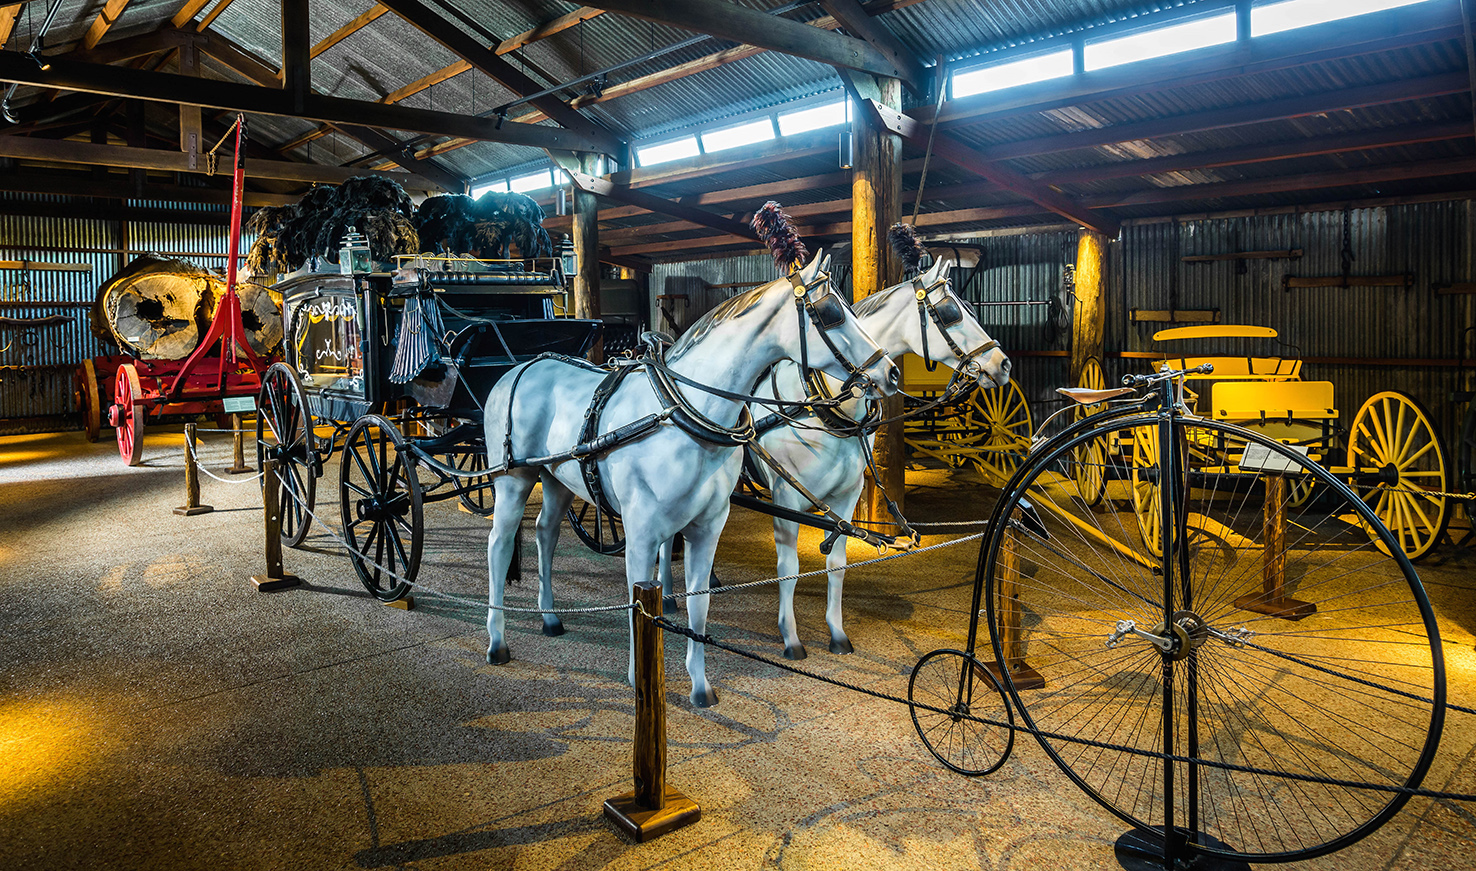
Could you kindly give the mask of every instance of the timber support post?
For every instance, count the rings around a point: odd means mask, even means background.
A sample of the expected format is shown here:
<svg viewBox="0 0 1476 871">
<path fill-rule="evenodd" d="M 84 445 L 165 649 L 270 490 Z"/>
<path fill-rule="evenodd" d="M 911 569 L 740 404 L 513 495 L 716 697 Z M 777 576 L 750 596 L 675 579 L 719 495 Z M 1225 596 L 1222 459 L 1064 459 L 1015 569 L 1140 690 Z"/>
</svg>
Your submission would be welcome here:
<svg viewBox="0 0 1476 871">
<path fill-rule="evenodd" d="M 191 516 L 212 512 L 214 507 L 200 503 L 200 486 L 196 452 L 196 423 L 185 424 L 185 470 L 186 504 L 172 510 L 176 515 Z"/>
<path fill-rule="evenodd" d="M 256 471 L 245 461 L 245 450 L 244 445 L 245 439 L 242 416 L 237 413 L 232 415 L 233 445 L 233 466 L 226 471 L 231 474 L 244 474 Z"/>
<path fill-rule="evenodd" d="M 1286 597 L 1286 524 L 1285 511 L 1288 500 L 1288 485 L 1285 473 L 1268 472 L 1263 475 L 1265 490 L 1262 543 L 1263 549 L 1262 591 L 1237 598 L 1233 603 L 1237 608 L 1289 620 L 1300 620 L 1316 612 L 1316 604 Z"/>
<path fill-rule="evenodd" d="M 1024 643 L 1021 638 L 1022 609 L 1019 600 L 1018 584 L 1020 575 L 1020 561 L 1018 549 L 1018 534 L 1014 525 L 1016 521 L 1010 520 L 1006 525 L 995 567 L 995 586 L 998 603 L 1000 645 L 1009 676 L 1016 688 L 1022 690 L 1043 688 L 1045 684 L 1043 676 L 1024 661 Z M 1001 686 L 1008 686 L 996 663 L 987 663 L 983 666 L 999 679 Z"/>
<path fill-rule="evenodd" d="M 666 784 L 666 726 L 663 633 L 653 618 L 663 615 L 660 584 L 644 582 L 634 586 L 634 601 L 641 607 L 631 614 L 634 632 L 635 662 L 636 719 L 633 758 L 634 789 L 604 802 L 604 815 L 621 830 L 638 842 L 644 842 L 698 821 L 701 816 L 700 808 L 692 799 Z"/>
<path fill-rule="evenodd" d="M 852 231 L 852 296 L 856 302 L 901 280 L 901 267 L 887 240 L 890 226 L 901 219 L 901 137 L 859 112 L 853 120 Z M 903 423 L 897 422 L 883 426 L 876 434 L 874 450 L 879 481 L 873 483 L 868 477 L 857 512 L 870 522 L 894 522 L 886 503 L 888 496 L 896 503 L 899 513 L 904 511 L 906 453 Z M 882 106 L 901 111 L 901 81 L 849 73 L 848 80 L 861 97 L 875 100 Z M 892 419 L 903 414 L 903 401 L 900 395 L 882 400 L 882 417 Z"/>
<path fill-rule="evenodd" d="M 1104 300 L 1106 279 L 1108 238 L 1102 234 L 1082 227 L 1078 234 L 1078 245 L 1075 268 L 1075 300 L 1072 316 L 1072 332 L 1070 348 L 1070 384 L 1080 385 L 1082 374 L 1088 360 L 1094 357 L 1100 362 L 1105 359 L 1103 348 L 1105 320 Z"/>
<path fill-rule="evenodd" d="M 268 459 L 263 464 L 262 474 L 265 545 L 264 554 L 267 567 L 265 573 L 252 576 L 251 581 L 261 593 L 300 585 L 302 579 L 284 571 L 282 560 L 280 494 L 282 485 L 279 473 L 279 460 Z"/>
<path fill-rule="evenodd" d="M 579 318 L 599 319 L 601 315 L 599 246 L 598 237 L 598 201 L 595 195 L 575 185 L 573 189 L 573 216 L 571 237 L 577 264 L 573 282 L 574 317 Z M 580 171 L 589 175 L 600 175 L 600 154 L 584 153 L 580 155 Z M 589 353 L 590 360 L 598 364 L 604 363 L 603 338 L 597 338 Z"/>
</svg>

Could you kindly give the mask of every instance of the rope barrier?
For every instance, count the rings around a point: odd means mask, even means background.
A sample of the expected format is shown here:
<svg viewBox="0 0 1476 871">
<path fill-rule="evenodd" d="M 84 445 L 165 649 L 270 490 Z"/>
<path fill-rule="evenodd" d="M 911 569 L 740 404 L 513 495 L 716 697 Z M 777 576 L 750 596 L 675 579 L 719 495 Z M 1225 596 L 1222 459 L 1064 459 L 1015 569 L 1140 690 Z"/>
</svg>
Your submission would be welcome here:
<svg viewBox="0 0 1476 871">
<path fill-rule="evenodd" d="M 190 440 L 186 438 L 186 449 L 195 462 L 198 471 L 202 472 L 209 477 L 222 483 L 235 485 L 240 484 L 254 483 L 262 478 L 263 473 L 259 472 L 249 477 L 223 478 L 209 471 L 201 460 L 197 448 Z"/>
<path fill-rule="evenodd" d="M 1386 785 L 1315 775 L 1265 769 L 1252 766 L 1128 747 L 1039 729 L 1014 723 L 936 707 L 827 676 L 730 645 L 710 635 L 696 633 L 688 627 L 673 623 L 664 617 L 649 617 L 663 629 L 704 644 L 805 677 L 869 696 L 909 707 L 1036 737 L 1124 753 L 1163 761 L 1189 764 L 1260 776 L 1273 777 L 1332 786 L 1476 803 L 1476 794 L 1447 792 L 1411 787 Z M 1476 711 L 1451 705 L 1445 707 L 1472 713 Z"/>
</svg>

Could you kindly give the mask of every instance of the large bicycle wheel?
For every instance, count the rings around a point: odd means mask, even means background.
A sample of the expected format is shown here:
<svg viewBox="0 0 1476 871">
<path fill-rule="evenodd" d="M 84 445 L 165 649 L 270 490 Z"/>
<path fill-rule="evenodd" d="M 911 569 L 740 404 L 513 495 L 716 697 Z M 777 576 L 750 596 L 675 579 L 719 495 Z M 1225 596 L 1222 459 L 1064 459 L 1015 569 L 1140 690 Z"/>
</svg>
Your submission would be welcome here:
<svg viewBox="0 0 1476 871">
<path fill-rule="evenodd" d="M 991 773 L 1003 765 L 1013 748 L 1015 731 L 1001 724 L 1014 725 L 1013 714 L 999 681 L 971 655 L 958 650 L 942 649 L 927 653 L 915 666 L 909 681 L 908 694 L 915 729 L 927 749 L 946 767 L 965 776 L 978 776 Z"/>
<path fill-rule="evenodd" d="M 318 471 L 314 420 L 296 372 L 284 364 L 275 362 L 266 372 L 259 392 L 256 431 L 258 468 L 264 468 L 265 459 L 277 459 L 279 482 L 278 504 L 281 511 L 281 540 L 286 546 L 297 547 L 303 542 L 311 525 L 311 512 L 314 506 Z"/>
<path fill-rule="evenodd" d="M 992 644 L 1012 702 L 1054 762 L 1096 801 L 1134 827 L 1161 833 L 1170 815 L 1176 829 L 1190 832 L 1190 851 L 1254 861 L 1292 861 L 1333 852 L 1369 834 L 1407 802 L 1406 794 L 1357 788 L 1349 782 L 1394 789 L 1419 786 L 1434 756 L 1444 716 L 1444 672 L 1434 615 L 1411 565 L 1370 509 L 1346 484 L 1300 455 L 1245 429 L 1211 421 L 1174 421 L 1176 450 L 1158 462 L 1176 470 L 1160 514 L 1178 527 L 1163 559 L 1143 543 L 1134 511 L 1088 511 L 1061 470 L 1084 441 L 1101 438 L 1121 443 L 1157 418 L 1136 415 L 1077 425 L 1035 452 L 1002 500 L 979 564 Z M 1294 508 L 1287 481 L 1312 478 L 1322 498 Z M 1163 761 L 1164 749 L 1193 761 Z M 1310 782 L 1304 778 L 1332 778 L 1345 784 Z"/>
<path fill-rule="evenodd" d="M 349 545 L 349 558 L 366 589 L 379 600 L 388 602 L 400 599 L 409 592 L 419 567 L 424 539 L 422 492 L 413 457 L 397 427 L 384 417 L 370 413 L 356 421 L 346 437 L 341 458 L 340 497 L 344 537 Z"/>
</svg>

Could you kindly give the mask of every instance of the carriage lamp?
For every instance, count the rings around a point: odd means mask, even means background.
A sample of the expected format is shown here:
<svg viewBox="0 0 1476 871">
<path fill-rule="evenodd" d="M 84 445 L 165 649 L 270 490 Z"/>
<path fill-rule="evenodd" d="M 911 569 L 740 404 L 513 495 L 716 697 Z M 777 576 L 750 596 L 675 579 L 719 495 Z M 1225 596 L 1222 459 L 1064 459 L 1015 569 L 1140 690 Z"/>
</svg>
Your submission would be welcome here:
<svg viewBox="0 0 1476 871">
<path fill-rule="evenodd" d="M 351 226 L 348 233 L 343 237 L 339 253 L 339 264 L 341 274 L 348 275 L 369 273 L 373 271 L 370 254 L 370 248 L 366 237 Z"/>
</svg>

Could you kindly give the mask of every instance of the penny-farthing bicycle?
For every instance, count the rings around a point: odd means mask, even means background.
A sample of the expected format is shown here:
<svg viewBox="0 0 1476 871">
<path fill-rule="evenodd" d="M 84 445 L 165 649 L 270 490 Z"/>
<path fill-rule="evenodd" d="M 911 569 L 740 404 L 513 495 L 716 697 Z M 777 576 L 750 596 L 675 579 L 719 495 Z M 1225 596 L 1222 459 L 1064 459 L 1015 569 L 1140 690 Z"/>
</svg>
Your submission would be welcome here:
<svg viewBox="0 0 1476 871">
<path fill-rule="evenodd" d="M 1369 834 L 1400 809 L 1428 771 L 1442 730 L 1445 694 L 1443 661 L 1433 612 L 1410 562 L 1367 504 L 1343 481 L 1294 450 L 1247 429 L 1189 415 L 1182 403 L 1182 370 L 1130 377 L 1134 389 L 1061 392 L 1081 403 L 1112 403 L 1036 447 L 1006 487 L 981 550 L 966 648 L 924 656 L 913 681 L 947 690 L 913 694 L 919 733 L 940 761 L 970 773 L 997 764 L 1006 731 L 977 719 L 1002 720 L 993 699 L 996 676 L 1024 725 L 1069 778 L 1131 827 L 1151 862 L 1169 867 L 1195 859 L 1270 862 L 1306 859 L 1341 849 Z M 1077 483 L 1085 445 L 1118 440 L 1152 427 L 1164 448 L 1154 465 L 1136 470 L 1159 489 L 1157 542 L 1144 543 L 1129 493 L 1112 487 L 1096 509 Z M 976 666 L 979 615 L 986 615 L 994 662 Z M 1324 496 L 1300 501 L 1295 494 L 1310 481 Z"/>
</svg>

